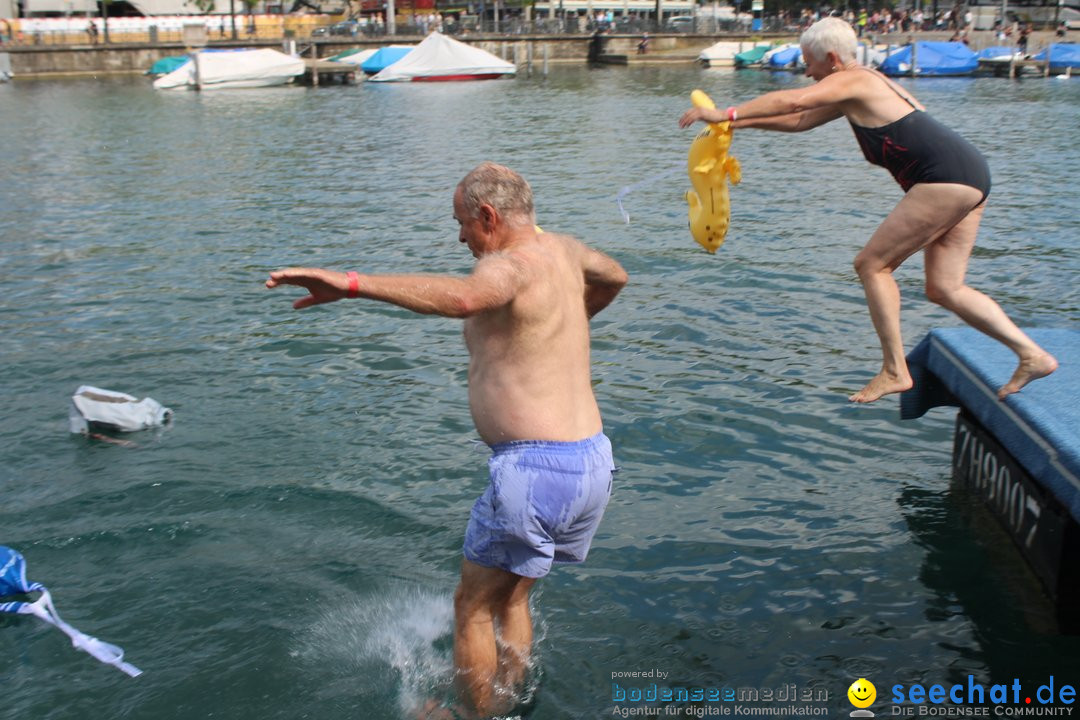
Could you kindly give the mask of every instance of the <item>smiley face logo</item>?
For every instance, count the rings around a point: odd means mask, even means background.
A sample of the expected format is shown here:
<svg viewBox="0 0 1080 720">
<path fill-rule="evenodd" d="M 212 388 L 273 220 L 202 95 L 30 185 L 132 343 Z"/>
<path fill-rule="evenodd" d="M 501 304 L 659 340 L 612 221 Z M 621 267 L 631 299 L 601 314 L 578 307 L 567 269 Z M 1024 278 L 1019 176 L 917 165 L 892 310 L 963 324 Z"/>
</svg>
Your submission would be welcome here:
<svg viewBox="0 0 1080 720">
<path fill-rule="evenodd" d="M 872 683 L 864 678 L 858 678 L 849 688 L 847 694 L 850 702 L 857 708 L 866 708 L 873 704 L 876 698 L 876 688 Z"/>
</svg>

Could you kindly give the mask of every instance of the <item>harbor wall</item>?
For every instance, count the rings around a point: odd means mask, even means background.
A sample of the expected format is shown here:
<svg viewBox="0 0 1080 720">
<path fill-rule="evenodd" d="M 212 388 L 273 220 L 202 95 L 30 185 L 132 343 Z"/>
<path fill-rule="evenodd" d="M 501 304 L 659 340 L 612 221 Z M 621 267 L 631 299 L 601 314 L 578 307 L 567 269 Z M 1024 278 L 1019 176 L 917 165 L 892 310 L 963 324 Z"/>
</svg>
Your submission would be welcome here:
<svg viewBox="0 0 1080 720">
<path fill-rule="evenodd" d="M 166 56 L 186 54 L 192 48 L 181 42 L 50 45 L 2 45 L 0 51 L 9 53 L 12 73 L 15 78 L 80 75 L 136 74 L 145 72 L 154 62 Z M 693 62 L 700 51 L 718 41 L 745 42 L 748 46 L 760 42 L 780 43 L 797 41 L 797 34 L 723 35 L 663 34 L 650 36 L 649 55 L 642 57 L 635 55 L 640 34 L 605 34 L 604 53 L 630 56 L 640 62 Z M 530 61 L 535 65 L 543 64 L 545 57 L 552 63 L 587 61 L 591 35 L 474 35 L 459 39 L 521 66 Z M 420 37 L 407 36 L 366 39 L 328 39 L 296 41 L 302 57 L 327 58 L 348 49 L 384 46 L 390 43 L 419 43 Z M 254 47 L 284 48 L 282 39 L 253 39 L 245 41 L 216 41 L 209 44 L 211 48 Z M 976 50 L 1000 43 L 990 31 L 975 31 L 970 34 L 971 47 Z M 1029 54 L 1058 40 L 1052 32 L 1032 32 L 1029 42 Z M 873 38 L 876 43 L 901 45 L 909 41 L 911 35 L 895 34 Z M 917 35 L 918 40 L 948 40 L 948 33 L 925 32 Z"/>
<path fill-rule="evenodd" d="M 128 74 L 144 72 L 157 60 L 170 55 L 184 55 L 191 49 L 182 43 L 128 43 L 124 44 L 90 44 L 63 46 L 6 46 L 2 49 L 10 54 L 14 78 L 74 75 Z M 536 66 L 544 62 L 545 52 L 549 62 L 584 62 L 588 55 L 590 35 L 489 36 L 461 38 L 465 42 L 512 62 L 524 64 L 530 59 Z M 710 36 L 677 35 L 651 36 L 649 56 L 659 62 L 666 59 L 692 62 L 699 51 L 721 39 Z M 297 46 L 304 58 L 312 58 L 312 48 L 322 59 L 352 48 L 381 47 L 390 43 L 417 43 L 421 38 L 397 37 L 366 40 L 340 40 L 300 41 Z M 634 55 L 641 35 L 605 35 L 605 53 Z M 210 48 L 244 47 L 264 47 L 283 49 L 282 40 L 260 40 L 240 42 L 213 42 Z M 750 36 L 722 38 L 750 43 Z"/>
</svg>

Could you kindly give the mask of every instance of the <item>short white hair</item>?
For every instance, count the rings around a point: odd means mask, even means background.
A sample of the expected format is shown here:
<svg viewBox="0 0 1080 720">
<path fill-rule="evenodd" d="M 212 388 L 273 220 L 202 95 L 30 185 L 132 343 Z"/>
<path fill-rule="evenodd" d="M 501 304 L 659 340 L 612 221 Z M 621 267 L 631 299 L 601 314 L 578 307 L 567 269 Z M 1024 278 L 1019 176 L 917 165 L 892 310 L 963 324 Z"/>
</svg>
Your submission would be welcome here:
<svg viewBox="0 0 1080 720">
<path fill-rule="evenodd" d="M 507 167 L 486 161 L 470 171 L 459 184 L 461 190 L 464 208 L 471 218 L 479 217 L 480 207 L 485 204 L 492 206 L 508 225 L 535 224 L 535 216 L 533 195 L 529 183 L 519 174 Z"/>
<path fill-rule="evenodd" d="M 812 55 L 815 60 L 824 60 L 828 52 L 835 52 L 842 61 L 853 60 L 856 56 L 857 38 L 854 30 L 849 23 L 839 17 L 826 17 L 814 23 L 800 36 L 800 45 L 804 53 Z"/>
</svg>

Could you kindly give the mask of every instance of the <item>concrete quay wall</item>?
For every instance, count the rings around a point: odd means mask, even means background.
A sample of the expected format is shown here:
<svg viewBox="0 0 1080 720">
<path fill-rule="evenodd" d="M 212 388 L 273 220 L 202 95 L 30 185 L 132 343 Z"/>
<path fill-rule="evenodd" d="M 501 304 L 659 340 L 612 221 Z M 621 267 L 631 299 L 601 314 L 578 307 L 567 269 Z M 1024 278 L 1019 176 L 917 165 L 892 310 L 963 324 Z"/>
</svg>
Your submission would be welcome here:
<svg viewBox="0 0 1080 720">
<path fill-rule="evenodd" d="M 14 79 L 69 75 L 142 74 L 157 60 L 170 55 L 183 55 L 192 49 L 179 42 L 131 43 L 59 45 L 2 45 L 0 51 L 9 53 Z M 729 35 L 661 34 L 651 36 L 648 55 L 636 55 L 640 34 L 614 34 L 605 36 L 604 53 L 614 55 L 626 55 L 632 63 L 694 62 L 700 51 L 718 41 L 745 42 L 748 47 L 758 42 L 797 42 L 797 34 Z M 522 66 L 531 61 L 534 67 L 541 66 L 546 58 L 549 63 L 585 62 L 588 56 L 590 35 L 538 35 L 472 35 L 459 39 Z M 421 38 L 413 36 L 327 39 L 296 41 L 302 56 L 326 58 L 351 48 L 380 47 L 391 43 L 410 44 L 419 42 Z M 896 34 L 872 38 L 877 43 L 905 44 L 912 37 L 922 40 L 948 40 L 949 33 L 924 32 L 916 35 Z M 283 40 L 253 39 L 246 41 L 214 41 L 208 45 L 212 48 L 245 47 L 283 48 Z M 1060 40 L 1050 31 L 1035 31 L 1029 39 L 1029 53 L 1035 53 L 1048 44 Z M 974 31 L 969 36 L 971 47 L 976 50 L 1000 43 L 990 31 Z"/>
<path fill-rule="evenodd" d="M 61 46 L 9 45 L 0 47 L 0 51 L 9 52 L 14 79 L 67 75 L 98 75 L 143 73 L 157 60 L 170 55 L 183 55 L 191 49 L 181 43 L 145 43 L 99 44 Z M 465 42 L 523 66 L 530 59 L 535 67 L 542 64 L 546 55 L 548 62 L 584 62 L 588 54 L 590 35 L 546 35 L 480 36 L 461 38 Z M 660 35 L 651 37 L 649 55 L 642 59 L 692 62 L 699 52 L 722 38 L 702 35 Z M 350 48 L 380 47 L 392 43 L 418 43 L 420 37 L 385 37 L 376 39 L 299 41 L 297 46 L 304 58 L 311 58 L 313 48 L 320 58 L 326 58 Z M 605 53 L 634 55 L 640 35 L 605 35 Z M 209 48 L 264 47 L 283 49 L 281 40 L 257 40 L 240 42 L 212 42 Z M 734 36 L 726 39 L 750 43 L 750 36 Z"/>
</svg>

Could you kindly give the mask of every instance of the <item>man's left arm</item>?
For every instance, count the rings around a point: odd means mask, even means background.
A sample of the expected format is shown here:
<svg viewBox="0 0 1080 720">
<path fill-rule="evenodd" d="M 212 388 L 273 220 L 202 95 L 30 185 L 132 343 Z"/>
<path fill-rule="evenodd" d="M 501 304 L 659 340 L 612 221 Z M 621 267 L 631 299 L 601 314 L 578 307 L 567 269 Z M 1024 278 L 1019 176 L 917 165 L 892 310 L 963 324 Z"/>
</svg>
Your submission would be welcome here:
<svg viewBox="0 0 1080 720">
<path fill-rule="evenodd" d="M 584 251 L 583 265 L 585 284 L 584 300 L 588 317 L 592 318 L 611 303 L 628 281 L 628 274 L 618 262 L 601 252 L 582 246 Z"/>
<path fill-rule="evenodd" d="M 505 305 L 513 299 L 521 287 L 523 273 L 510 258 L 491 257 L 479 259 L 469 277 L 458 277 L 435 275 L 371 275 L 357 274 L 355 296 L 390 303 L 421 314 L 435 314 L 448 317 L 464 318 Z M 271 273 L 267 286 L 271 288 L 285 283 L 306 288 L 311 294 L 294 302 L 294 307 L 299 309 L 348 297 L 349 281 L 347 273 L 311 268 L 289 268 Z"/>
</svg>

